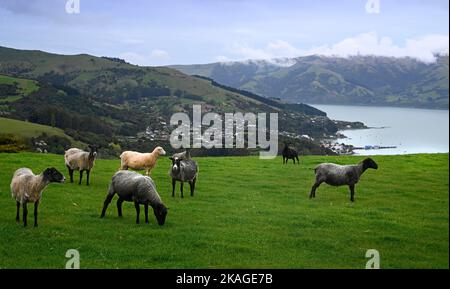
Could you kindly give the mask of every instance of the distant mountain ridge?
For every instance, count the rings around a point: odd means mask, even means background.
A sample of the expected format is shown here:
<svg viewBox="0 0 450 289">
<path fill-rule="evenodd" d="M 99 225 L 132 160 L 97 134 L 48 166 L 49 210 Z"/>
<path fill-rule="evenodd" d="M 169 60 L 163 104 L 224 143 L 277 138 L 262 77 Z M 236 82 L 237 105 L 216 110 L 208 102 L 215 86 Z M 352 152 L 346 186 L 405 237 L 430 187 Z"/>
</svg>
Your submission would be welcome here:
<svg viewBox="0 0 450 289">
<path fill-rule="evenodd" d="M 314 55 L 289 59 L 268 60 L 253 60 L 238 62 L 228 62 L 194 65 L 174 65 L 170 67 L 191 75 L 198 75 L 212 78 L 217 82 L 225 85 L 245 90 L 270 98 L 278 98 L 292 102 L 323 104 L 368 105 L 397 106 L 448 109 L 449 105 L 449 55 L 437 55 L 434 63 L 425 63 L 413 58 L 401 58 L 374 56 L 354 56 L 346 58 L 320 56 Z"/>
</svg>

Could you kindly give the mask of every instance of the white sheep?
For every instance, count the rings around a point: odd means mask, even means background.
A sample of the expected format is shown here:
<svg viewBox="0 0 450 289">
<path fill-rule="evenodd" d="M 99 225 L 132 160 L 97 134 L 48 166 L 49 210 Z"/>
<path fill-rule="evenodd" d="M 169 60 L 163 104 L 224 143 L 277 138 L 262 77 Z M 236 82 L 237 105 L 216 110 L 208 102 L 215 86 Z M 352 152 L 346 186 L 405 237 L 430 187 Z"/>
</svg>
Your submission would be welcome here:
<svg viewBox="0 0 450 289">
<path fill-rule="evenodd" d="M 362 174 L 369 168 L 378 169 L 378 165 L 371 158 L 367 158 L 355 165 L 339 165 L 331 163 L 323 163 L 318 165 L 315 169 L 316 179 L 315 183 L 312 188 L 310 194 L 310 198 L 314 198 L 316 190 L 320 185 L 320 184 L 324 182 L 330 185 L 337 186 L 348 185 L 350 189 L 350 200 L 354 203 L 354 189 L 355 185 L 359 180 Z"/>
<path fill-rule="evenodd" d="M 16 170 L 14 174 L 10 185 L 12 197 L 16 200 L 17 209 L 16 214 L 16 222 L 20 221 L 19 217 L 20 205 L 23 205 L 23 221 L 25 228 L 27 225 L 27 216 L 28 212 L 27 207 L 27 203 L 34 203 L 34 227 L 38 226 L 37 220 L 38 212 L 38 207 L 43 191 L 48 184 L 54 182 L 64 182 L 65 180 L 64 176 L 54 168 L 48 168 L 40 174 L 36 176 L 29 168 L 21 168 Z"/>
<path fill-rule="evenodd" d="M 64 156 L 65 160 L 65 164 L 68 169 L 70 178 L 70 182 L 73 183 L 73 174 L 74 170 L 78 170 L 80 172 L 79 185 L 82 181 L 83 171 L 86 171 L 87 179 L 87 185 L 89 185 L 90 172 L 94 165 L 95 159 L 97 155 L 97 147 L 89 144 L 90 151 L 88 152 L 82 150 L 77 148 L 72 148 L 66 151 Z"/>
<path fill-rule="evenodd" d="M 165 155 L 166 153 L 162 147 L 159 146 L 154 149 L 152 153 L 141 153 L 133 151 L 127 151 L 123 152 L 120 156 L 121 162 L 120 170 L 127 170 L 130 168 L 136 170 L 146 170 L 146 175 L 150 175 L 151 170 L 155 167 L 157 160 L 160 155 Z"/>
</svg>

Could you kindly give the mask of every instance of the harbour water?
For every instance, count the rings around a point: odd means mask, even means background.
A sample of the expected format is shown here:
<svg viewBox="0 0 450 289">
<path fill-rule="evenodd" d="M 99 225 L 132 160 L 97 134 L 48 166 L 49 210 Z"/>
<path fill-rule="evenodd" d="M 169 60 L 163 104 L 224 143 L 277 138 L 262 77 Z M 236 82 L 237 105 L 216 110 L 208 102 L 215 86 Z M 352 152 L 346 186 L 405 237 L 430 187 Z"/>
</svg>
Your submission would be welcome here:
<svg viewBox="0 0 450 289">
<path fill-rule="evenodd" d="M 410 108 L 386 107 L 352 106 L 335 105 L 311 105 L 327 113 L 328 117 L 335 120 L 360 121 L 370 128 L 361 130 L 345 130 L 340 132 L 349 137 L 338 141 L 358 147 L 375 146 L 390 147 L 395 146 L 395 148 L 383 149 L 369 149 L 355 150 L 355 154 L 368 155 L 387 155 L 421 153 L 438 153 L 449 152 L 449 110 L 416 109 Z"/>
</svg>

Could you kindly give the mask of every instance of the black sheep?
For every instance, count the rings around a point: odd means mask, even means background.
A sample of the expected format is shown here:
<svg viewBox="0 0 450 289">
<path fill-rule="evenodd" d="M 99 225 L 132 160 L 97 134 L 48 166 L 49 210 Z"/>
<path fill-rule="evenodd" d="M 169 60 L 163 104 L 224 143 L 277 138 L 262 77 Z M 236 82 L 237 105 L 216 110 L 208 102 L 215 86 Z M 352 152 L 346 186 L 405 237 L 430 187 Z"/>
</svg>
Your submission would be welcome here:
<svg viewBox="0 0 450 289">
<path fill-rule="evenodd" d="M 282 152 L 283 160 L 283 164 L 287 164 L 288 160 L 291 159 L 293 160 L 294 164 L 296 163 L 295 160 L 297 160 L 297 164 L 299 164 L 298 152 L 293 148 L 287 144 L 285 144 L 285 146 Z"/>
</svg>

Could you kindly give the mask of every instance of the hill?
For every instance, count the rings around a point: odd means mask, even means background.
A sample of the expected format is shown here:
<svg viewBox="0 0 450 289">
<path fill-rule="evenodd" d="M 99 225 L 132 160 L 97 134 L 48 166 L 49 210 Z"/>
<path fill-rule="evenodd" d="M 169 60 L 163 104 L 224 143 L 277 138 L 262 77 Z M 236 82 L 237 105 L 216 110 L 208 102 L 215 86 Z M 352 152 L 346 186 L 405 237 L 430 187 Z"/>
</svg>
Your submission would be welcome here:
<svg viewBox="0 0 450 289">
<path fill-rule="evenodd" d="M 228 112 L 279 112 L 279 130 L 294 136 L 308 135 L 315 138 L 328 137 L 335 134 L 339 128 L 339 124 L 327 118 L 325 113 L 306 105 L 288 106 L 280 100 L 270 100 L 248 92 L 218 84 L 210 79 L 190 76 L 168 67 L 142 67 L 131 65 L 120 59 L 105 57 L 97 57 L 85 54 L 75 55 L 59 55 L 38 51 L 22 50 L 0 47 L 0 73 L 5 77 L 32 81 L 38 89 L 0 106 L 0 112 L 3 116 L 58 127 L 75 139 L 87 143 L 95 143 L 102 146 L 107 155 L 116 155 L 122 148 L 148 151 L 151 146 L 167 143 L 172 127 L 168 123 L 171 115 L 176 112 L 186 112 L 192 115 L 192 104 L 201 104 L 205 113 L 211 111 L 221 114 Z M 298 140 L 293 138 L 292 142 L 302 142 L 309 153 L 328 153 L 316 143 L 308 139 Z M 249 153 L 246 151 L 228 151 L 225 153 Z"/>
<path fill-rule="evenodd" d="M 412 58 L 403 58 L 364 56 L 357 56 L 346 58 L 318 56 L 300 57 L 286 60 L 282 63 L 274 61 L 254 60 L 239 62 L 216 63 L 200 65 L 176 65 L 171 67 L 188 74 L 209 77 L 222 84 L 249 91 L 269 98 L 279 98 L 291 102 L 297 102 L 323 104 L 372 105 L 418 107 L 448 109 L 449 105 L 449 60 L 448 56 L 437 56 L 435 63 L 425 63 Z"/>
<path fill-rule="evenodd" d="M 25 149 L 36 149 L 43 152 L 46 151 L 51 152 L 64 153 L 64 151 L 69 146 L 83 147 L 86 145 L 81 142 L 75 140 L 70 136 L 66 135 L 62 129 L 57 128 L 44 125 L 17 120 L 0 117 L 0 152 L 5 151 L 15 151 Z M 14 138 L 8 137 L 10 135 L 15 135 L 21 138 L 15 141 L 23 144 L 23 148 L 14 147 Z"/>
<path fill-rule="evenodd" d="M 62 155 L 22 154 L 0 154 L 0 244 L 0 268 L 64 268 L 66 261 L 65 254 L 68 249 L 76 249 L 80 251 L 81 268 L 354 268 L 363 269 L 368 260 L 365 256 L 367 249 L 378 249 L 381 257 L 381 268 L 449 268 L 449 243 L 448 154 L 425 155 L 375 156 L 380 169 L 367 171 L 356 188 L 356 203 L 350 203 L 347 187 L 320 186 L 315 199 L 309 200 L 308 194 L 313 181 L 313 167 L 322 162 L 335 162 L 345 164 L 358 162 L 363 157 L 330 157 L 312 156 L 302 157 L 300 166 L 283 166 L 281 158 L 273 160 L 261 160 L 256 157 L 225 157 L 217 158 L 195 157 L 201 167 L 195 197 L 171 198 L 171 184 L 167 171 L 171 163 L 166 157 L 161 158 L 152 174 L 161 198 L 170 209 L 164 227 L 157 226 L 153 213 L 149 213 L 150 223 L 145 225 L 141 211 L 141 225 L 135 225 L 135 210 L 132 203 L 124 203 L 124 218 L 118 218 L 114 198 L 104 219 L 99 218 L 110 179 L 119 166 L 119 160 L 98 160 L 91 174 L 91 186 L 75 184 L 51 184 L 44 192 L 39 211 L 39 228 L 25 228 L 14 221 L 16 206 L 9 193 L 9 184 L 13 173 L 18 167 L 27 166 L 38 172 L 52 165 L 67 175 Z M 29 220 L 32 220 L 32 206 L 29 205 Z"/>
<path fill-rule="evenodd" d="M 15 101 L 25 96 L 27 96 L 31 93 L 37 91 L 39 87 L 38 86 L 36 81 L 25 79 L 18 78 L 4 75 L 0 75 L 0 104 Z"/>
</svg>

